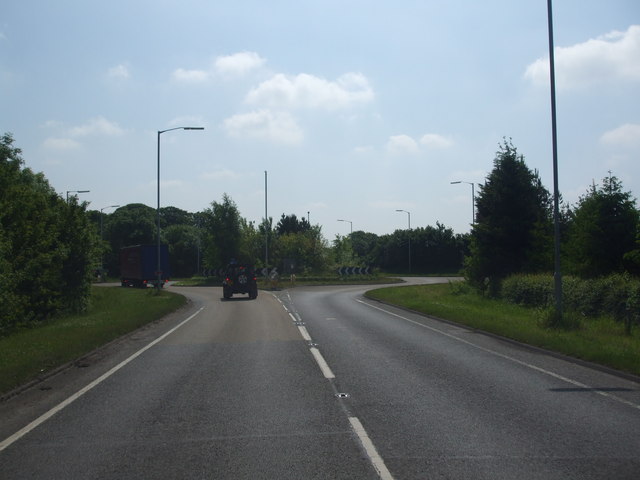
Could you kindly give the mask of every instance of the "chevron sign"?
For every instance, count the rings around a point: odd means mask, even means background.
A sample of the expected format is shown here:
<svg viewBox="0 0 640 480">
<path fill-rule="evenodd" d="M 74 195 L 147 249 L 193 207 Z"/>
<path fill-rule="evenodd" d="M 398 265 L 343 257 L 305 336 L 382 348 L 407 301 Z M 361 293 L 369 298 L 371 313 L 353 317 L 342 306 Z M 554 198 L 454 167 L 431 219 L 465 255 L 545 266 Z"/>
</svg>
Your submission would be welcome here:
<svg viewBox="0 0 640 480">
<path fill-rule="evenodd" d="M 344 275 L 370 275 L 370 267 L 339 267 L 337 270 L 339 275 L 343 276 Z"/>
</svg>

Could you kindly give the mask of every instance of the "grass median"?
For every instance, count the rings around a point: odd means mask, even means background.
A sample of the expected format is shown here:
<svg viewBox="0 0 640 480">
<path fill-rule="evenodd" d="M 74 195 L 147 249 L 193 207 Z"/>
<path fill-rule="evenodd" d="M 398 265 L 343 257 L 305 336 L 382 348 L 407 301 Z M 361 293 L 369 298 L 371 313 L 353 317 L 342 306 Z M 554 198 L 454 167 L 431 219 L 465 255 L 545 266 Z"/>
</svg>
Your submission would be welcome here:
<svg viewBox="0 0 640 480">
<path fill-rule="evenodd" d="M 60 317 L 35 328 L 22 329 L 0 339 L 0 395 L 5 394 L 13 389 L 42 375 L 150 322 L 154 321 L 184 305 L 187 299 L 180 295 L 163 290 L 159 295 L 151 289 L 136 289 L 117 287 L 93 287 L 90 308 L 86 314 Z"/>
<path fill-rule="evenodd" d="M 593 318 L 582 317 L 577 328 L 566 330 L 542 327 L 541 311 L 483 297 L 462 285 L 446 284 L 382 288 L 367 292 L 368 297 L 394 304 L 429 315 L 448 320 L 515 340 L 636 375 L 640 375 L 640 336 L 637 330 L 627 335 L 623 324 L 607 317 Z"/>
</svg>

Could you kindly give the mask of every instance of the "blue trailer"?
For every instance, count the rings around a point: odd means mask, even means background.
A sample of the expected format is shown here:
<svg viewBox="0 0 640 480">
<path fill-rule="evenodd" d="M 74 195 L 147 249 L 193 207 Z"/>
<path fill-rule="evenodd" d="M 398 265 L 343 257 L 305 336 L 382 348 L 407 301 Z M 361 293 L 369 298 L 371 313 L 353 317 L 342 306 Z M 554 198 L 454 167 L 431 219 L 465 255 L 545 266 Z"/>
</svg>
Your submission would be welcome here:
<svg viewBox="0 0 640 480">
<path fill-rule="evenodd" d="M 155 287 L 158 279 L 158 249 L 157 245 L 134 245 L 136 246 L 123 247 L 120 252 L 120 262 L 121 284 L 124 287 L 133 287 L 144 288 L 150 285 Z M 160 288 L 169 280 L 170 276 L 168 249 L 167 245 L 160 245 Z"/>
</svg>

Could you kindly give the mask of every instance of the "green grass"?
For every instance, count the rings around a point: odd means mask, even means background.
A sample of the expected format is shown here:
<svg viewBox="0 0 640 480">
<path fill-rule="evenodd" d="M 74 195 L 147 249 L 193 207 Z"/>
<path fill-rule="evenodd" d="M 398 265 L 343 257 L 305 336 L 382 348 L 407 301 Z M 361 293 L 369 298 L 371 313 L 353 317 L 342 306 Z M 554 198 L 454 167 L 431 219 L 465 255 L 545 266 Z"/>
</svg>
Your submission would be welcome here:
<svg viewBox="0 0 640 480">
<path fill-rule="evenodd" d="M 448 320 L 505 337 L 633 374 L 640 375 L 640 336 L 637 330 L 630 335 L 625 334 L 624 325 L 608 317 L 580 319 L 578 328 L 564 330 L 560 329 L 544 328 L 541 311 L 483 297 L 460 285 L 446 284 L 413 286 L 384 288 L 367 292 L 367 296 L 417 311 L 429 315 Z"/>
<path fill-rule="evenodd" d="M 183 305 L 187 300 L 182 296 L 162 290 L 160 296 L 152 289 L 136 289 L 117 287 L 94 287 L 92 289 L 91 305 L 87 314 L 61 317 L 34 328 L 20 330 L 0 339 L 0 394 L 6 393 L 13 389 L 87 353 L 117 338 L 161 317 Z"/>
</svg>

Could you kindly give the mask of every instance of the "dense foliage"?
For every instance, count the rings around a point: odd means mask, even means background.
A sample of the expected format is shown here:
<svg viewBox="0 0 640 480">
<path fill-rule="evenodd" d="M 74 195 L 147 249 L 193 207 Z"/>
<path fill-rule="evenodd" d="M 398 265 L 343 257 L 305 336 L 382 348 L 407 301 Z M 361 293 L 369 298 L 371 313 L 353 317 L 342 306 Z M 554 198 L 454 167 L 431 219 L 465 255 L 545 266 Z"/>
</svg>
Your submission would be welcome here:
<svg viewBox="0 0 640 480">
<path fill-rule="evenodd" d="M 488 288 L 492 294 L 496 294 L 502 279 L 513 273 L 548 271 L 552 269 L 552 238 L 552 207 L 550 193 L 543 187 L 537 172 L 531 171 L 526 165 L 523 157 L 510 142 L 505 140 L 499 149 L 494 160 L 494 168 L 487 178 L 485 184 L 480 186 L 480 191 L 476 200 L 477 214 L 471 237 L 470 255 L 466 264 L 466 276 L 470 283 L 481 290 Z"/>
<path fill-rule="evenodd" d="M 174 207 L 160 208 L 160 242 L 168 245 L 173 277 L 187 277 L 222 268 L 233 258 L 262 267 L 276 268 L 282 273 L 322 275 L 342 267 L 363 267 L 402 274 L 452 274 L 463 269 L 471 286 L 498 295 L 503 281 L 511 299 L 521 303 L 520 296 L 537 298 L 539 305 L 547 304 L 549 291 L 538 282 L 514 283 L 513 274 L 551 273 L 553 265 L 551 200 L 536 171 L 531 171 L 510 141 L 504 141 L 495 156 L 494 166 L 476 198 L 477 220 L 470 234 L 460 235 L 442 224 L 401 230 L 383 236 L 361 231 L 337 237 L 330 244 L 323 237 L 321 227 L 293 214 L 283 214 L 275 226 L 272 218 L 264 219 L 258 226 L 242 217 L 235 202 L 226 193 L 202 212 L 191 213 Z M 45 177 L 26 168 L 19 149 L 14 147 L 11 135 L 6 133 L 0 140 L 0 333 L 20 325 L 40 321 L 64 311 L 83 312 L 89 300 L 89 277 L 101 266 L 113 277 L 119 276 L 118 253 L 123 246 L 157 243 L 158 211 L 141 203 L 89 211 L 73 197 L 66 201 L 52 189 Z M 587 295 L 588 288 L 600 292 L 606 287 L 622 293 L 611 293 L 624 306 L 639 303 L 640 294 L 629 287 L 632 276 L 602 277 L 611 274 L 640 274 L 640 243 L 639 216 L 634 198 L 611 173 L 600 186 L 593 185 L 573 209 L 565 206 L 562 222 L 563 269 L 574 276 L 565 280 L 567 306 L 572 309 L 582 297 L 580 312 L 597 311 L 598 295 Z M 592 278 L 594 283 L 578 289 L 573 278 Z"/>
<path fill-rule="evenodd" d="M 63 312 L 81 312 L 85 310 L 89 302 L 90 286 L 97 235 L 89 221 L 84 204 L 78 204 L 76 197 L 70 197 L 68 202 L 55 192 L 43 175 L 25 168 L 20 149 L 13 146 L 13 137 L 6 133 L 0 140 L 0 333 L 4 333 L 20 325 L 29 325 L 49 318 Z"/>
<path fill-rule="evenodd" d="M 563 276 L 563 305 L 567 311 L 574 312 L 587 317 L 594 317 L 609 315 L 619 321 L 639 323 L 640 319 L 640 280 L 627 274 L 613 274 L 596 278 L 582 278 L 574 276 Z M 552 275 L 538 274 L 534 275 L 526 274 L 515 274 L 502 281 L 500 297 L 510 302 L 530 307 L 543 308 L 552 308 L 554 304 L 554 281 Z"/>
<path fill-rule="evenodd" d="M 592 278 L 616 272 L 624 271 L 624 256 L 636 248 L 636 233 L 639 219 L 634 200 L 629 192 L 624 192 L 621 183 L 615 176 L 610 175 L 602 180 L 602 186 L 593 185 L 585 196 L 581 197 L 576 208 L 570 213 L 571 219 L 568 230 L 565 252 L 567 266 L 570 271 L 580 276 Z"/>
</svg>

